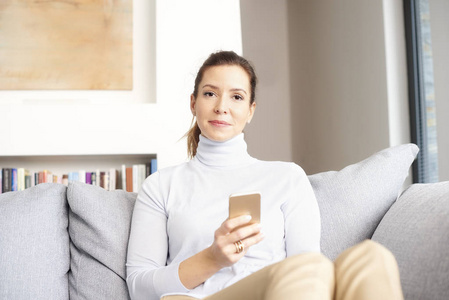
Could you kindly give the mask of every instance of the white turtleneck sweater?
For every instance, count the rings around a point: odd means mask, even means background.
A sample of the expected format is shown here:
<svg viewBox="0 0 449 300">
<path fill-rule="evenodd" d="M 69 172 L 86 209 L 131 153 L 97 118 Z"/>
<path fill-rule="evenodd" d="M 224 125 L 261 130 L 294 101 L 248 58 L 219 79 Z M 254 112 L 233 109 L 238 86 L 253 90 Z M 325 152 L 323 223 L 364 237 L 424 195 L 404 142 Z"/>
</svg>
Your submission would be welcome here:
<svg viewBox="0 0 449 300">
<path fill-rule="evenodd" d="M 299 166 L 293 163 L 260 161 L 248 155 L 244 135 L 241 134 L 225 142 L 215 142 L 201 136 L 195 158 L 184 164 L 163 169 L 149 176 L 143 184 L 136 201 L 132 221 L 127 260 L 127 282 L 132 299 L 157 299 L 166 294 L 185 294 L 195 297 L 202 298 L 226 287 L 262 268 L 295 254 L 320 251 L 320 221 L 319 210 L 315 196 L 306 174 Z M 251 247 L 242 259 L 233 265 L 222 269 L 199 286 L 191 290 L 184 287 L 179 278 L 178 269 L 181 262 L 213 244 L 215 230 L 228 218 L 228 203 L 230 194 L 257 191 L 261 193 L 261 223 L 265 238 L 258 244 Z"/>
</svg>

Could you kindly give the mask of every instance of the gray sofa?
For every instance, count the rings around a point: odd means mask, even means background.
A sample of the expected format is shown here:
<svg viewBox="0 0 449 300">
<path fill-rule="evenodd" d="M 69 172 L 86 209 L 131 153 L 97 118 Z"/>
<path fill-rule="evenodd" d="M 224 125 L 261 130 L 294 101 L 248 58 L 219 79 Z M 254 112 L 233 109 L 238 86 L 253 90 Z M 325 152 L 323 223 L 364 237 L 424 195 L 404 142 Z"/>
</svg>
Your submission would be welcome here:
<svg viewBox="0 0 449 300">
<path fill-rule="evenodd" d="M 11 192 L 0 195 L 0 299 L 129 299 L 125 278 L 125 263 L 129 230 L 136 194 L 123 191 L 107 191 L 97 187 L 71 181 L 68 187 L 58 184 L 42 184 L 20 192 Z M 358 163 L 349 166 L 339 171 L 325 172 L 309 176 L 320 206 L 322 221 L 322 252 L 333 260 L 343 250 L 369 237 L 383 244 L 393 252 L 399 264 L 402 285 L 406 299 L 449 299 L 449 182 L 411 185 L 400 195 L 411 164 L 418 151 L 416 145 L 408 144 L 383 150 Z"/>
</svg>

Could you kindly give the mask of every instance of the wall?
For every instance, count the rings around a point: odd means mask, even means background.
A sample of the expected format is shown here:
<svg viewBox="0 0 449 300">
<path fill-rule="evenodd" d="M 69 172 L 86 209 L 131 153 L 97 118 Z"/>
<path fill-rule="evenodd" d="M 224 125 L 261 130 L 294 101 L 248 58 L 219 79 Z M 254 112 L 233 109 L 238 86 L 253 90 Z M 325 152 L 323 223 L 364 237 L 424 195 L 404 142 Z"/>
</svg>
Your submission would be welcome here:
<svg viewBox="0 0 449 300">
<path fill-rule="evenodd" d="M 256 95 L 257 109 L 251 124 L 245 128 L 245 137 L 248 144 L 248 150 L 251 155 L 260 159 L 292 161 L 292 129 L 290 119 L 290 96 L 288 33 L 287 12 L 287 4 L 285 0 L 274 1 L 270 0 L 241 0 L 240 4 L 242 19 L 242 43 L 244 56 L 252 62 L 255 66 L 259 81 Z"/>
<path fill-rule="evenodd" d="M 322 0 L 318 1 L 298 0 L 270 1 L 255 1 L 245 0 L 241 2 L 243 49 L 244 54 L 255 62 L 260 79 L 259 104 L 256 120 L 247 131 L 249 148 L 255 156 L 273 160 L 292 160 L 301 165 L 309 174 L 332 169 L 336 170 L 365 158 L 375 152 L 390 146 L 409 142 L 405 45 L 403 26 L 402 1 L 372 1 L 366 2 Z"/>
<path fill-rule="evenodd" d="M 191 119 L 189 101 L 195 75 L 199 65 L 208 54 L 219 49 L 231 49 L 241 54 L 241 30 L 239 4 L 239 0 L 197 0 L 193 1 L 173 0 L 144 1 L 133 0 L 133 68 L 134 87 L 133 91 L 0 91 L 0 163 L 7 163 L 16 167 L 23 160 L 11 161 L 13 156 L 33 157 L 45 160 L 45 156 L 52 155 L 67 156 L 128 155 L 157 154 L 160 168 L 187 160 L 186 144 L 184 140 L 180 140 L 189 127 Z M 46 168 L 46 162 L 42 161 L 42 169 Z M 220 11 L 217 16 L 210 11 Z"/>
<path fill-rule="evenodd" d="M 431 28 L 432 40 L 432 47 L 434 63 L 435 97 L 437 116 L 437 130 L 439 170 L 439 181 L 445 181 L 449 180 L 449 136 L 447 132 L 449 125 L 449 88 L 447 83 L 449 82 L 449 29 L 449 2 L 446 0 L 429 0 Z"/>
</svg>

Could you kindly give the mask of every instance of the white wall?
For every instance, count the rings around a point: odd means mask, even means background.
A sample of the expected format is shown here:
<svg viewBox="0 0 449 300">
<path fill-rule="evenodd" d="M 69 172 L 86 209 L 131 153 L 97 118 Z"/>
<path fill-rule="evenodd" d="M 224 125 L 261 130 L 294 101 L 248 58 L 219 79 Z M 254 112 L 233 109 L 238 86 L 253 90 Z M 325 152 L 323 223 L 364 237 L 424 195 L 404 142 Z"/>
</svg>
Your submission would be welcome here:
<svg viewBox="0 0 449 300">
<path fill-rule="evenodd" d="M 449 136 L 448 132 L 449 126 L 449 88 L 448 84 L 449 80 L 449 18 L 449 2 L 446 0 L 429 0 L 431 28 L 434 71 L 436 112 L 438 151 L 439 177 L 439 181 L 445 181 L 449 180 Z"/>
<path fill-rule="evenodd" d="M 190 125 L 191 115 L 189 108 L 189 96 L 193 88 L 194 77 L 199 66 L 208 54 L 219 49 L 229 49 L 241 53 L 241 30 L 239 4 L 239 0 L 162 0 L 142 1 L 138 0 L 133 2 L 133 65 L 134 91 L 0 91 L 0 164 L 7 163 L 19 167 L 15 162 L 7 158 L 11 156 L 37 157 L 34 159 L 46 159 L 40 155 L 108 155 L 149 154 L 157 154 L 159 166 L 163 167 L 187 160 L 186 144 L 184 140 L 179 141 Z M 46 168 L 46 162 L 42 160 L 42 169 Z M 221 12 L 216 14 L 210 12 Z"/>
</svg>

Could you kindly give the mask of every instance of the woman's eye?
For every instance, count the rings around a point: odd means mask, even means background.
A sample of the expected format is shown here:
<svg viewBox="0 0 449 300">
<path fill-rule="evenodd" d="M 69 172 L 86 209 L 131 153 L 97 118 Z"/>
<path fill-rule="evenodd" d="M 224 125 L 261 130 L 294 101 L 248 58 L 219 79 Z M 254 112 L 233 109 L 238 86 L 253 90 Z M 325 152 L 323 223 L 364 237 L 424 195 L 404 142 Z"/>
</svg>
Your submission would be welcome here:
<svg viewBox="0 0 449 300">
<path fill-rule="evenodd" d="M 234 95 L 234 99 L 237 100 L 243 100 L 243 97 L 240 95 Z"/>
<path fill-rule="evenodd" d="M 204 96 L 209 97 L 211 97 L 215 95 L 211 92 L 206 92 L 205 91 Z"/>
</svg>

